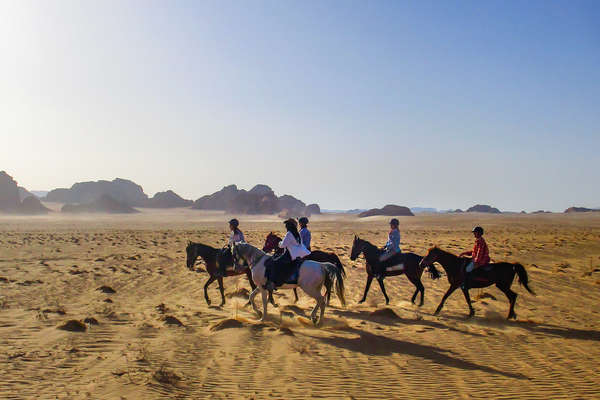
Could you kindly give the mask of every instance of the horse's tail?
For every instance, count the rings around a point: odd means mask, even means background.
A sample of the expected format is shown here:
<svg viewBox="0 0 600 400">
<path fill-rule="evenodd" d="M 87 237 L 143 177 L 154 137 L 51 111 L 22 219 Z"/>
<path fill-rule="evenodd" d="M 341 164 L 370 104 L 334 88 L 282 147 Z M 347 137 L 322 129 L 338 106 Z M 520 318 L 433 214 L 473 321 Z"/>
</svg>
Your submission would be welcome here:
<svg viewBox="0 0 600 400">
<path fill-rule="evenodd" d="M 431 264 L 426 267 L 431 279 L 434 280 L 441 278 L 441 274 L 439 270 L 433 265 L 435 264 Z"/>
<path fill-rule="evenodd" d="M 334 262 L 333 263 L 337 266 L 340 271 L 342 276 L 345 278 L 346 276 L 346 272 L 342 263 L 341 262 L 341 261 L 337 255 L 333 254 L 333 258 Z"/>
<path fill-rule="evenodd" d="M 521 264 L 517 263 L 513 265 L 513 269 L 517 274 L 519 278 L 519 283 L 523 285 L 526 289 L 528 291 L 535 296 L 535 292 L 531 289 L 529 288 L 528 284 L 529 280 L 528 279 L 528 275 L 525 269 Z"/>
<path fill-rule="evenodd" d="M 335 278 L 336 290 L 336 294 L 340 301 L 343 307 L 346 305 L 345 294 L 344 282 L 343 269 L 341 269 L 333 263 L 323 263 L 323 268 L 326 275 L 325 280 L 325 285 L 329 281 L 330 286 Z"/>
</svg>

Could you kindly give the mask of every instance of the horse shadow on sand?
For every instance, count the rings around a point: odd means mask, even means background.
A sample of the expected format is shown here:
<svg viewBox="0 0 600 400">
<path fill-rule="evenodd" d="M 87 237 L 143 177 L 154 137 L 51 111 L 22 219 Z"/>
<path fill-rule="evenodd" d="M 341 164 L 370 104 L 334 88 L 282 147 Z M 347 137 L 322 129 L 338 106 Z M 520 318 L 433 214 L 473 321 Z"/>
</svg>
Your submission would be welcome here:
<svg viewBox="0 0 600 400">
<path fill-rule="evenodd" d="M 351 338 L 338 336 L 334 337 L 326 337 L 307 335 L 312 338 L 335 347 L 341 348 L 360 353 L 369 356 L 389 356 L 395 354 L 403 354 L 427 360 L 439 365 L 466 370 L 474 370 L 516 379 L 528 379 L 528 377 L 522 374 L 503 371 L 489 366 L 481 365 L 456 357 L 453 351 L 440 348 L 435 346 L 427 345 L 396 339 L 367 332 L 359 329 L 352 328 L 345 331 L 359 335 Z"/>
<path fill-rule="evenodd" d="M 483 337 L 482 334 L 461 329 L 435 321 L 423 319 L 412 319 L 404 318 L 394 313 L 390 308 L 387 316 L 373 315 L 373 313 L 368 311 L 331 310 L 332 312 L 338 316 L 370 322 L 374 322 L 394 326 L 398 325 L 407 326 L 420 326 L 451 331 L 469 335 Z"/>
</svg>

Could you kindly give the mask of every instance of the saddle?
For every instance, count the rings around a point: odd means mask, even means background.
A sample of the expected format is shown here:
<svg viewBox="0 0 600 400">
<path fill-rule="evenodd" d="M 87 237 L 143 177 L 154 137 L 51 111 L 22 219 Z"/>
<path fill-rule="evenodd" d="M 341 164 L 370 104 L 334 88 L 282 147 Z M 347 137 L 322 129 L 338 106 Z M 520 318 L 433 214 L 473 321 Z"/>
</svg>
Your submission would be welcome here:
<svg viewBox="0 0 600 400">
<path fill-rule="evenodd" d="M 297 284 L 298 282 L 300 268 L 302 264 L 305 260 L 301 258 L 297 258 L 299 259 L 293 260 L 291 265 L 290 268 L 291 272 L 287 279 L 285 281 L 286 284 Z"/>
<path fill-rule="evenodd" d="M 404 254 L 402 253 L 397 253 L 388 259 L 383 261 L 380 261 L 380 264 L 381 268 L 385 268 L 386 273 L 387 272 L 392 272 L 405 269 L 404 268 Z"/>
</svg>

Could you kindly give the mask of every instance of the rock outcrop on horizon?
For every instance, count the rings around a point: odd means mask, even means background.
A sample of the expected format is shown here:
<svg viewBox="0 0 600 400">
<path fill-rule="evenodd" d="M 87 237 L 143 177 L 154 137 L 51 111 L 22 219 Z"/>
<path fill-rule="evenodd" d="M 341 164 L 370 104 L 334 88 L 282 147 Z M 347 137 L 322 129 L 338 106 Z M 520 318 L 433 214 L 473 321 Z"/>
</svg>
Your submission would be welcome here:
<svg viewBox="0 0 600 400">
<path fill-rule="evenodd" d="M 51 202 L 89 204 L 99 199 L 104 195 L 107 195 L 118 202 L 130 206 L 143 206 L 148 199 L 141 186 L 129 180 L 117 178 L 112 181 L 102 180 L 76 183 L 69 189 L 54 189 L 47 194 L 45 200 Z"/>
<path fill-rule="evenodd" d="M 26 189 L 20 186 L 18 186 L 18 190 L 19 196 L 20 201 L 22 202 L 27 198 L 35 195 L 33 194 Z"/>
<path fill-rule="evenodd" d="M 357 217 L 362 218 L 372 216 L 415 216 L 412 212 L 408 207 L 395 205 L 387 205 L 380 209 L 376 208 L 365 211 L 360 213 Z"/>
<path fill-rule="evenodd" d="M 19 187 L 14 179 L 4 171 L 0 171 L 0 212 L 12 213 L 13 214 L 35 215 L 48 213 L 50 210 L 42 205 L 38 198 L 32 195 L 26 196 L 21 200 L 21 196 L 29 193 L 26 189 Z"/>
<path fill-rule="evenodd" d="M 474 212 L 489 213 L 500 214 L 501 212 L 500 210 L 491 206 L 487 205 L 484 205 L 478 204 L 476 205 L 471 207 L 465 212 Z"/>
<path fill-rule="evenodd" d="M 148 199 L 144 204 L 143 207 L 152 208 L 167 208 L 188 207 L 192 206 L 194 202 L 192 200 L 188 200 L 184 199 L 171 190 L 168 190 L 164 192 L 157 192 L 153 197 Z"/>
<path fill-rule="evenodd" d="M 97 199 L 89 203 L 79 204 L 66 204 L 61 208 L 61 212 L 66 213 L 100 213 L 121 214 L 138 213 L 139 211 L 126 204 L 123 203 L 116 200 L 109 195 L 103 194 Z"/>
<path fill-rule="evenodd" d="M 585 207 L 569 207 L 563 212 L 566 213 L 572 213 L 591 212 L 600 212 L 600 210 L 587 208 Z"/>
<path fill-rule="evenodd" d="M 210 195 L 203 196 L 195 201 L 192 207 L 193 209 L 210 210 L 221 210 L 236 214 L 279 214 L 285 211 L 285 215 L 292 216 L 309 216 L 320 212 L 319 206 L 315 204 L 308 206 L 303 202 L 290 195 L 285 195 L 278 197 L 270 187 L 266 185 L 260 184 L 247 191 L 243 189 L 238 189 L 236 185 L 232 185 L 226 186 L 221 190 Z"/>
</svg>

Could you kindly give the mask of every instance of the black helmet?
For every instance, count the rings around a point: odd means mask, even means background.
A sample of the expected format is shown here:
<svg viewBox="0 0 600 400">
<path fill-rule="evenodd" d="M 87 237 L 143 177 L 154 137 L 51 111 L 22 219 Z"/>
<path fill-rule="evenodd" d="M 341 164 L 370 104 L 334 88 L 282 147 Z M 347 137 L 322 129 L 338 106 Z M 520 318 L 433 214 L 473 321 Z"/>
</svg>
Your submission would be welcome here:
<svg viewBox="0 0 600 400">
<path fill-rule="evenodd" d="M 472 232 L 479 232 L 482 236 L 484 233 L 484 231 L 482 227 L 478 226 L 477 226 L 473 228 Z"/>
<path fill-rule="evenodd" d="M 285 219 L 284 223 L 286 227 L 288 226 L 292 226 L 296 228 L 297 228 L 297 222 L 294 218 L 290 218 L 286 220 Z"/>
<path fill-rule="evenodd" d="M 304 224 L 305 225 L 309 223 L 309 221 L 307 217 L 302 217 L 297 221 L 301 224 Z"/>
<path fill-rule="evenodd" d="M 237 228 L 239 225 L 239 221 L 236 219 L 234 218 L 230 220 L 229 223 L 231 225 L 235 228 Z"/>
<path fill-rule="evenodd" d="M 396 218 L 392 218 L 389 223 L 392 225 L 394 225 L 398 226 L 399 224 L 399 220 Z"/>
</svg>

